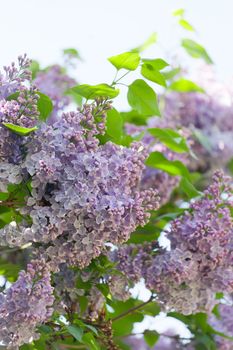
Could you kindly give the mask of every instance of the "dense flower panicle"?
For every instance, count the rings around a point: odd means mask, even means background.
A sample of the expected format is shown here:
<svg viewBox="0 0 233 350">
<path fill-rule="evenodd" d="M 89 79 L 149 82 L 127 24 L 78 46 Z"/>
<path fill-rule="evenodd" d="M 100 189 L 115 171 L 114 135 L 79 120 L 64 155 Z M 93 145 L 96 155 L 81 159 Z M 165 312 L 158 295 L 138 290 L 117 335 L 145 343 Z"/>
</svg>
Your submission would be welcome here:
<svg viewBox="0 0 233 350">
<path fill-rule="evenodd" d="M 53 103 L 54 108 L 52 114 L 49 119 L 50 124 L 55 122 L 59 116 L 59 112 L 62 112 L 66 106 L 70 104 L 71 100 L 70 96 L 65 94 L 68 89 L 75 85 L 76 85 L 76 81 L 67 75 L 62 67 L 58 65 L 53 65 L 46 70 L 38 73 L 34 82 L 38 89 L 42 92 L 50 97 Z"/>
<path fill-rule="evenodd" d="M 137 281 L 143 277 L 147 287 L 157 292 L 159 301 L 164 304 L 165 309 L 169 310 L 173 309 L 184 314 L 189 314 L 201 311 L 211 311 L 216 302 L 214 293 L 222 291 L 232 293 L 233 289 L 232 249 L 233 245 L 233 223 L 230 210 L 232 206 L 232 191 L 230 179 L 217 172 L 213 177 L 213 183 L 205 192 L 203 197 L 190 204 L 190 210 L 172 222 L 168 237 L 171 241 L 171 251 L 163 251 L 151 249 L 151 254 L 148 250 L 148 245 L 138 247 L 130 246 L 120 247 L 113 258 L 118 264 L 119 270 L 132 280 Z"/>
<path fill-rule="evenodd" d="M 52 306 L 54 301 L 53 292 L 50 282 L 50 275 L 48 272 L 41 270 L 39 264 L 36 265 L 28 264 L 26 273 L 25 271 L 20 272 L 18 280 L 14 283 L 5 292 L 0 294 L 0 339 L 8 349 L 16 349 L 25 343 L 29 343 L 34 339 L 38 338 L 36 331 L 36 327 L 47 321 L 51 316 L 53 311 Z"/>
<path fill-rule="evenodd" d="M 19 89 L 23 82 L 28 81 L 31 79 L 31 71 L 28 69 L 31 63 L 31 61 L 27 58 L 26 54 L 18 57 L 18 68 L 15 63 L 13 63 L 9 66 L 5 66 L 4 68 L 4 72 L 0 72 L 0 99 L 6 98 L 10 95 L 19 90 Z"/>
<path fill-rule="evenodd" d="M 29 83 L 31 78 L 31 74 L 28 68 L 30 64 L 30 60 L 25 55 L 18 58 L 19 67 L 18 69 L 14 63 L 8 67 L 4 67 L 5 74 L 0 73 L 0 161 L 0 190 L 5 192 L 9 183 L 19 183 L 22 179 L 20 165 L 25 153 L 25 143 L 27 142 L 27 138 L 14 133 L 6 128 L 2 123 L 9 123 L 20 126 L 29 128 L 35 126 L 38 115 L 37 105 L 38 97 L 36 93 L 36 89 L 32 86 L 27 87 L 25 83 Z M 17 91 L 19 93 L 16 100 L 7 100 L 8 96 Z"/>
<path fill-rule="evenodd" d="M 209 319 L 209 323 L 213 328 L 219 332 L 220 332 L 227 336 L 232 337 L 233 337 L 233 307 L 232 305 L 224 304 L 220 304 L 218 307 L 218 312 L 219 310 L 220 317 L 217 318 L 216 316 L 212 314 Z M 231 350 L 233 345 L 232 339 L 228 339 L 217 335 L 216 337 L 216 341 L 218 348 L 218 350 Z"/>
<path fill-rule="evenodd" d="M 204 168 L 206 162 L 210 168 L 215 167 L 224 166 L 231 158 L 233 154 L 232 140 L 233 122 L 233 106 L 224 103 L 216 97 L 216 94 L 186 93 L 180 93 L 172 92 L 164 96 L 164 118 L 163 122 L 170 128 L 185 128 L 189 129 L 191 133 L 196 131 L 201 133 L 207 139 L 206 143 L 206 147 L 202 147 L 195 137 L 190 136 L 189 140 L 195 153 L 197 154 L 199 161 L 193 160 L 189 167 Z M 158 126 L 158 121 L 153 117 L 153 124 Z"/>
<path fill-rule="evenodd" d="M 157 190 L 146 190 L 142 191 L 138 190 L 147 153 L 141 143 L 135 143 L 129 148 L 116 145 L 109 142 L 103 145 L 99 145 L 99 140 L 94 136 L 103 131 L 103 121 L 96 123 L 92 111 L 97 107 L 93 104 L 84 108 L 83 112 L 73 112 L 63 114 L 62 118 L 52 126 L 44 126 L 35 134 L 35 138 L 30 145 L 24 165 L 25 169 L 32 177 L 32 196 L 28 198 L 26 207 L 21 210 L 22 214 L 30 217 L 32 221 L 31 225 L 26 222 L 5 226 L 1 231 L 1 244 L 6 244 L 12 246 L 19 246 L 28 242 L 51 243 L 47 248 L 41 247 L 42 257 L 50 263 L 51 268 L 56 270 L 59 264 L 66 262 L 70 265 L 78 265 L 82 267 L 88 265 L 93 258 L 98 256 L 102 251 L 106 242 L 119 243 L 126 241 L 138 225 L 144 225 L 149 217 L 148 211 L 158 207 L 158 201 Z"/>
</svg>

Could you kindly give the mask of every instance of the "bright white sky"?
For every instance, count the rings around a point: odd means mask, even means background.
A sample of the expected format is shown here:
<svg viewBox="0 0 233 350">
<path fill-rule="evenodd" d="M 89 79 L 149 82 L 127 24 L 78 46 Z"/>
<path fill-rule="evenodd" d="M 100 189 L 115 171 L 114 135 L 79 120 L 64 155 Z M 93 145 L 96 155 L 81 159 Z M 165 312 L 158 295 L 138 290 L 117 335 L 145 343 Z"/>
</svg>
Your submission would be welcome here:
<svg viewBox="0 0 233 350">
<path fill-rule="evenodd" d="M 114 73 L 112 66 L 106 61 L 107 57 L 120 53 L 139 45 L 153 32 L 158 32 L 159 40 L 167 52 L 171 53 L 178 45 L 180 34 L 189 36 L 189 34 L 178 30 L 171 15 L 172 11 L 179 8 L 187 9 L 186 18 L 198 29 L 198 34 L 195 38 L 207 48 L 222 75 L 232 74 L 233 50 L 232 45 L 233 23 L 232 17 L 233 9 L 233 0 L 113 0 L 19 0 L 0 0 L 0 29 L 1 43 L 0 66 L 9 63 L 21 53 L 27 52 L 30 57 L 39 60 L 45 65 L 57 62 L 61 59 L 61 49 L 73 46 L 79 50 L 85 61 L 77 67 L 77 76 L 80 82 L 92 84 L 111 81 Z M 153 57 L 164 55 L 159 50 L 157 45 L 147 52 Z"/>
</svg>

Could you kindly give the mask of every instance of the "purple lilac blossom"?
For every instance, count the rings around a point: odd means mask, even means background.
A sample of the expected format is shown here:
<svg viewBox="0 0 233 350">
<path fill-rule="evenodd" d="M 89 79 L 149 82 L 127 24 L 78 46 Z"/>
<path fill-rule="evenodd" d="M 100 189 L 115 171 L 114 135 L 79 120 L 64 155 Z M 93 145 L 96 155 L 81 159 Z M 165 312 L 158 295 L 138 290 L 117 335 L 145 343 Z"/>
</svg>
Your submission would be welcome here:
<svg viewBox="0 0 233 350">
<path fill-rule="evenodd" d="M 43 93 L 50 97 L 53 103 L 53 111 L 48 121 L 49 125 L 53 123 L 57 120 L 57 118 L 61 116 L 60 114 L 71 102 L 71 97 L 65 94 L 68 89 L 77 84 L 76 81 L 67 75 L 62 67 L 58 65 L 53 65 L 46 70 L 38 73 L 34 82 L 38 89 Z"/>
<path fill-rule="evenodd" d="M 147 288 L 156 292 L 158 299 L 166 310 L 175 310 L 184 314 L 190 314 L 198 312 L 210 312 L 216 303 L 215 293 L 220 292 L 233 293 L 233 287 L 232 251 L 233 245 L 233 223 L 230 210 L 232 206 L 232 186 L 230 178 L 224 176 L 218 171 L 213 177 L 213 182 L 204 193 L 203 197 L 194 201 L 190 205 L 190 210 L 172 222 L 167 236 L 171 241 L 171 250 L 167 251 L 154 248 L 149 252 L 151 245 L 138 246 L 132 245 L 120 247 L 117 252 L 113 252 L 113 260 L 118 262 L 118 269 L 130 279 L 136 282 L 143 277 Z"/>
<path fill-rule="evenodd" d="M 30 83 L 31 75 L 28 69 L 30 62 L 26 56 L 20 57 L 18 59 L 19 68 L 18 69 L 14 63 L 8 67 L 4 67 L 4 73 L 0 73 L 0 190 L 5 192 L 9 183 L 18 183 L 22 181 L 20 165 L 25 152 L 25 145 L 27 138 L 14 133 L 6 128 L 2 123 L 9 123 L 24 127 L 34 127 L 38 116 L 37 105 L 38 95 L 37 97 L 35 87 L 26 87 L 26 83 Z M 19 94 L 16 100 L 7 100 L 8 96 L 17 91 Z"/>
<path fill-rule="evenodd" d="M 209 319 L 209 323 L 213 328 L 219 332 L 220 332 L 227 336 L 232 337 L 233 337 L 233 305 L 223 304 L 218 305 L 218 310 L 220 317 L 217 318 L 215 315 L 211 315 Z M 218 350 L 232 350 L 233 346 L 233 340 L 222 337 L 217 335 L 215 338 L 216 338 L 216 342 L 218 347 Z"/>
<path fill-rule="evenodd" d="M 138 225 L 144 225 L 148 220 L 150 215 L 148 211 L 158 207 L 158 200 L 157 191 L 149 189 L 142 191 L 138 189 L 144 167 L 144 161 L 148 153 L 141 143 L 134 143 L 128 148 L 109 142 L 101 146 L 96 136 L 103 131 L 103 122 L 95 123 L 93 113 L 96 106 L 94 104 L 85 106 L 83 112 L 64 113 L 61 119 L 52 126 L 42 125 L 41 129 L 36 133 L 34 139 L 31 143 L 24 164 L 24 168 L 32 178 L 32 196 L 28 197 L 26 207 L 21 209 L 21 214 L 31 217 L 32 222 L 31 226 L 28 222 L 15 223 L 5 226 L 1 231 L 1 245 L 18 246 L 30 242 L 38 242 L 48 244 L 46 248 L 41 247 L 41 258 L 45 260 L 53 270 L 57 270 L 60 263 L 66 263 L 83 267 L 87 265 L 104 250 L 105 242 L 120 243 L 128 240 L 130 235 Z"/>
<path fill-rule="evenodd" d="M 17 281 L 10 286 L 5 292 L 0 294 L 0 339 L 8 349 L 16 349 L 25 343 L 30 343 L 33 339 L 37 339 L 39 336 L 36 332 L 36 327 L 37 327 L 47 321 L 51 316 L 53 311 L 52 306 L 54 301 L 53 292 L 50 282 L 50 274 L 46 271 L 41 270 L 39 264 L 28 264 L 27 271 L 21 271 Z"/>
</svg>

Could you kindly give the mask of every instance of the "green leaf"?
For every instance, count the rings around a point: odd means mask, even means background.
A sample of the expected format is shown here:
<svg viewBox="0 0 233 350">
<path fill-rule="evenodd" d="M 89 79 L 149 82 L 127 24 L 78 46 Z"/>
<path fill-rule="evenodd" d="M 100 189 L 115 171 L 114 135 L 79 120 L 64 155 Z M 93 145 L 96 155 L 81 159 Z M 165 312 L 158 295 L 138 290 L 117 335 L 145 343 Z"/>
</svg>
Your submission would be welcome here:
<svg viewBox="0 0 233 350">
<path fill-rule="evenodd" d="M 74 48 L 66 48 L 68 49 L 64 49 L 63 52 L 64 55 L 68 55 L 74 57 L 78 59 L 81 59 L 79 52 Z"/>
<path fill-rule="evenodd" d="M 118 70 L 122 69 L 122 68 L 133 71 L 134 70 L 138 67 L 140 61 L 140 57 L 138 53 L 136 52 L 127 52 L 108 58 L 109 62 L 114 65 L 117 69 Z"/>
<path fill-rule="evenodd" d="M 190 181 L 186 178 L 182 178 L 180 182 L 180 186 L 182 189 L 187 195 L 189 199 L 196 197 L 201 195 L 201 192 L 197 191 L 196 189 Z"/>
<path fill-rule="evenodd" d="M 87 99 L 95 99 L 99 97 L 110 98 L 114 98 L 119 95 L 119 90 L 112 87 L 108 85 L 103 83 L 104 84 L 92 85 L 85 84 L 81 85 L 78 85 L 70 89 L 73 93 L 76 93 L 83 97 Z"/>
<path fill-rule="evenodd" d="M 128 101 L 131 107 L 139 113 L 143 115 L 151 116 L 155 115 L 160 116 L 160 113 L 158 105 L 156 93 L 154 91 L 145 81 L 141 79 L 137 79 L 129 86 L 127 95 Z"/>
<path fill-rule="evenodd" d="M 82 341 L 83 333 L 83 329 L 77 326 L 71 325 L 69 325 L 65 327 L 69 334 L 71 334 L 74 338 L 80 342 Z"/>
<path fill-rule="evenodd" d="M 148 39 L 141 45 L 131 50 L 133 52 L 139 52 L 139 53 L 144 51 L 149 47 L 155 43 L 157 42 L 157 33 L 152 33 Z"/>
<path fill-rule="evenodd" d="M 149 346 L 150 347 L 152 348 L 156 343 L 158 341 L 160 334 L 155 331 L 146 330 L 144 333 L 144 339 Z"/>
<path fill-rule="evenodd" d="M 0 192 L 0 201 L 4 201 L 8 199 L 9 197 L 9 193 L 7 192 Z"/>
<path fill-rule="evenodd" d="M 212 64 L 213 62 L 212 60 L 203 46 L 202 46 L 196 42 L 190 39 L 183 39 L 181 44 L 182 46 L 186 51 L 189 55 L 195 58 L 201 58 L 208 64 Z"/>
<path fill-rule="evenodd" d="M 158 152 L 152 152 L 149 156 L 146 161 L 146 165 L 150 167 L 162 170 L 174 176 L 183 176 L 189 180 L 190 180 L 190 174 L 188 170 L 184 164 L 177 160 L 173 161 L 169 161 L 162 153 Z"/>
<path fill-rule="evenodd" d="M 82 102 L 83 100 L 82 96 L 75 92 L 69 89 L 69 90 L 65 92 L 66 95 L 70 95 L 74 103 L 75 103 L 79 106 L 82 106 Z"/>
<path fill-rule="evenodd" d="M 94 337 L 92 333 L 89 332 L 84 334 L 82 339 L 82 343 L 88 345 L 88 349 L 93 350 L 99 350 L 101 349 L 99 345 Z"/>
<path fill-rule="evenodd" d="M 174 68 L 170 70 L 166 71 L 162 73 L 164 76 L 166 80 L 172 80 L 175 76 L 181 72 L 181 68 L 179 67 L 175 67 L 177 68 Z"/>
<path fill-rule="evenodd" d="M 40 66 L 38 61 L 34 60 L 32 60 L 31 65 L 30 64 L 29 70 L 31 70 L 32 74 L 32 79 L 36 79 L 35 78 L 37 74 L 40 70 Z"/>
<path fill-rule="evenodd" d="M 38 92 L 36 93 L 40 96 L 39 97 L 37 104 L 38 109 L 40 113 L 40 115 L 39 119 L 42 121 L 46 121 L 46 120 L 52 112 L 53 110 L 53 103 L 50 98 L 46 95 L 40 92 Z"/>
<path fill-rule="evenodd" d="M 194 27 L 187 21 L 185 19 L 181 18 L 179 21 L 179 24 L 185 29 L 189 31 L 195 31 Z"/>
<path fill-rule="evenodd" d="M 153 65 L 152 65 L 148 63 L 144 63 L 141 68 L 141 72 L 142 76 L 149 80 L 158 84 L 162 86 L 166 87 L 166 81 L 164 77 L 158 70 L 154 69 Z"/>
<path fill-rule="evenodd" d="M 107 112 L 106 129 L 107 134 L 117 143 L 120 143 L 123 133 L 123 119 L 121 115 L 117 110 L 113 108 Z"/>
<path fill-rule="evenodd" d="M 25 136 L 38 129 L 37 127 L 29 128 L 27 128 L 16 125 L 9 123 L 2 123 L 4 126 L 13 132 L 18 134 L 22 136 Z"/>
<path fill-rule="evenodd" d="M 144 63 L 148 64 L 152 66 L 154 70 L 158 70 L 159 71 L 163 69 L 168 66 L 170 65 L 167 62 L 162 59 L 142 59 L 143 63 Z"/>
<path fill-rule="evenodd" d="M 198 92 L 203 93 L 205 92 L 204 89 L 199 86 L 193 82 L 189 80 L 182 78 L 172 83 L 169 87 L 169 89 L 174 91 L 181 92 Z"/>
<path fill-rule="evenodd" d="M 210 142 L 207 136 L 204 135 L 200 129 L 195 128 L 193 131 L 194 136 L 195 136 L 200 143 L 207 151 L 211 153 L 212 151 L 212 147 Z"/>
<path fill-rule="evenodd" d="M 167 128 L 159 129 L 161 128 L 149 128 L 148 131 L 161 142 L 167 146 L 167 147 L 175 152 L 181 153 L 188 152 L 189 152 L 189 147 L 188 147 L 185 139 L 177 132 L 171 129 Z"/>
<path fill-rule="evenodd" d="M 140 125 L 147 125 L 147 116 L 142 115 L 137 112 L 138 111 L 132 110 L 131 111 L 125 112 L 120 112 L 120 113 L 122 117 L 124 122 L 133 123 L 131 124 Z"/>
<path fill-rule="evenodd" d="M 185 12 L 185 10 L 181 8 L 177 10 L 176 9 L 173 13 L 173 16 L 183 16 Z"/>
</svg>

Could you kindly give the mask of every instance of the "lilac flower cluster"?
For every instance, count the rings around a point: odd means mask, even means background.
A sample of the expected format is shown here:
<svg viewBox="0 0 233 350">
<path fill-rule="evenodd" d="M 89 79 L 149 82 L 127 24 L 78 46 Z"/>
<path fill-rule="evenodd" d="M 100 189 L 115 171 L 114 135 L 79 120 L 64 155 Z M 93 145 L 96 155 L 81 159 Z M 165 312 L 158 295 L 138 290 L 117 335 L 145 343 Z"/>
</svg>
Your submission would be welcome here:
<svg viewBox="0 0 233 350">
<path fill-rule="evenodd" d="M 194 350 L 194 348 L 191 344 L 187 343 L 187 344 L 183 343 L 176 337 L 173 338 L 168 335 L 169 336 L 163 335 L 161 335 L 158 341 L 154 347 L 147 345 L 143 337 L 135 336 L 131 336 L 126 339 L 126 343 L 129 345 L 132 350 L 183 350 Z"/>
<path fill-rule="evenodd" d="M 36 331 L 36 327 L 47 321 L 51 316 L 53 311 L 52 306 L 54 299 L 52 294 L 53 290 L 50 283 L 50 275 L 48 272 L 41 270 L 39 264 L 35 265 L 29 264 L 27 267 L 27 271 L 20 272 L 18 280 L 14 283 L 5 292 L 0 294 L 0 336 L 1 342 L 3 342 L 7 349 L 18 349 L 18 347 L 39 337 Z"/>
<path fill-rule="evenodd" d="M 21 210 L 21 214 L 31 219 L 5 226 L 1 231 L 1 245 L 20 246 L 25 243 L 32 242 L 39 242 L 47 245 L 40 248 L 41 257 L 50 265 L 52 270 L 57 270 L 60 263 L 66 263 L 83 267 L 89 264 L 91 260 L 99 255 L 103 250 L 106 242 L 119 243 L 126 241 L 138 225 L 144 225 L 149 217 L 148 211 L 158 207 L 158 200 L 157 191 L 153 190 L 140 191 L 138 189 L 147 153 L 141 143 L 134 143 L 129 149 L 109 142 L 101 146 L 96 135 L 102 132 L 104 126 L 102 120 L 95 124 L 95 116 L 96 104 L 85 106 L 82 112 L 73 112 L 63 114 L 62 118 L 52 126 L 43 125 L 35 135 L 34 139 L 31 143 L 24 164 L 24 170 L 30 174 L 32 190 L 31 195 L 27 200 L 27 205 Z"/>
<path fill-rule="evenodd" d="M 224 304 L 220 304 L 218 307 L 218 311 L 220 315 L 221 316 L 217 318 L 215 315 L 211 315 L 209 319 L 209 322 L 212 327 L 219 332 L 220 332 L 227 336 L 232 337 L 233 337 L 233 307 L 232 305 Z M 233 341 L 232 339 L 228 339 L 217 335 L 216 337 L 216 341 L 218 348 L 218 350 L 231 350 L 233 346 Z"/>
<path fill-rule="evenodd" d="M 169 232 L 169 237 L 171 241 L 171 251 L 161 251 L 153 249 L 148 253 L 148 246 L 124 246 L 119 249 L 113 259 L 118 262 L 118 268 L 130 279 L 137 282 L 142 276 L 148 288 L 156 292 L 160 301 L 168 311 L 173 309 L 184 314 L 189 314 L 201 311 L 211 311 L 216 302 L 215 297 L 216 292 L 233 292 L 232 248 L 233 244 L 233 223 L 230 210 L 232 206 L 232 188 L 230 184 L 230 180 L 218 172 L 213 177 L 213 184 L 204 192 L 204 196 L 190 204 L 190 210 L 172 222 Z"/>
<path fill-rule="evenodd" d="M 50 117 L 48 122 L 51 124 L 56 121 L 62 111 L 70 104 L 71 100 L 70 96 L 65 94 L 68 89 L 73 86 L 76 85 L 76 81 L 70 77 L 64 72 L 64 68 L 58 65 L 53 65 L 44 71 L 40 71 L 37 75 L 34 81 L 35 84 L 39 90 L 50 97 L 53 103 L 54 108 L 51 116 Z"/>
<path fill-rule="evenodd" d="M 22 179 L 20 165 L 22 161 L 26 139 L 17 134 L 14 133 L 6 128 L 3 123 L 9 123 L 20 126 L 29 128 L 35 126 L 36 120 L 38 116 L 37 105 L 38 96 L 36 94 L 35 87 L 26 87 L 24 83 L 29 81 L 31 76 L 28 68 L 30 63 L 25 54 L 25 56 L 18 58 L 19 67 L 18 69 L 14 63 L 8 67 L 4 67 L 5 74 L 0 72 L 0 161 L 0 191 L 6 191 L 8 183 L 19 183 Z M 7 100 L 11 94 L 17 92 L 18 92 L 17 100 Z"/>
<path fill-rule="evenodd" d="M 212 167 L 216 168 L 225 165 L 232 158 L 233 152 L 232 143 L 231 141 L 233 129 L 233 105 L 228 105 L 219 99 L 216 94 L 186 93 L 179 93 L 173 92 L 165 95 L 164 98 L 164 123 L 166 123 L 167 127 L 186 128 L 190 131 L 190 142 L 195 153 L 198 155 L 199 161 L 193 159 L 192 166 L 194 168 L 201 168 Z M 206 147 L 204 147 L 191 135 L 193 132 L 197 135 L 201 132 L 202 138 L 206 138 Z M 154 119 L 154 123 L 158 123 L 158 121 Z"/>
</svg>

